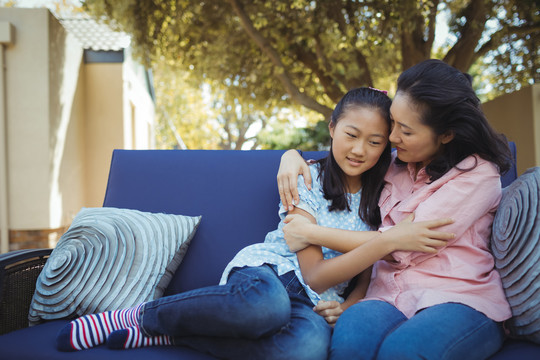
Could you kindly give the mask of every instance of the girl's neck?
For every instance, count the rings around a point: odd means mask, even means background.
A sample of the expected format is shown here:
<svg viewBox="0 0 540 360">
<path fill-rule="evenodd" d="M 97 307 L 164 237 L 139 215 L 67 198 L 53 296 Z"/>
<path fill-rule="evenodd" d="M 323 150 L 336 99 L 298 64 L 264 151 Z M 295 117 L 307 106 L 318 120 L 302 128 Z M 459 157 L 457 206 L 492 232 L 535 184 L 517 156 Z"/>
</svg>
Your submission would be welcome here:
<svg viewBox="0 0 540 360">
<path fill-rule="evenodd" d="M 345 192 L 347 193 L 354 194 L 358 193 L 361 189 L 362 188 L 361 181 L 356 182 L 352 184 L 351 184 L 350 180 L 349 182 L 346 182 L 346 187 Z"/>
</svg>

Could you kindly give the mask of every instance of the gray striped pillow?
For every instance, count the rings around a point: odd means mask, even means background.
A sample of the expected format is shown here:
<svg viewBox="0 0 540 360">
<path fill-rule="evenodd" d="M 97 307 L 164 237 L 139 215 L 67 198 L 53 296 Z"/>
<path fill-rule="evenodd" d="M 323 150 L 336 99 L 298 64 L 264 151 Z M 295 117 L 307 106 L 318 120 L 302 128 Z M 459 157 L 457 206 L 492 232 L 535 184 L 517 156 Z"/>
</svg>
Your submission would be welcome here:
<svg viewBox="0 0 540 360">
<path fill-rule="evenodd" d="M 503 195 L 493 223 L 493 230 L 491 242 L 491 249 L 495 259 L 495 265 L 500 274 L 505 293 L 514 316 L 505 323 L 513 337 L 526 339 L 540 344 L 540 199 L 540 166 L 529 169 L 511 184 L 503 190 Z"/>
<path fill-rule="evenodd" d="M 77 215 L 67 232 L 62 236 L 45 265 L 36 283 L 36 289 L 29 309 L 29 324 L 34 325 L 46 320 L 77 317 L 87 314 L 129 307 L 161 297 L 176 270 L 183 258 L 200 222 L 200 217 L 151 213 L 134 210 L 113 208 L 83 208 Z"/>
</svg>

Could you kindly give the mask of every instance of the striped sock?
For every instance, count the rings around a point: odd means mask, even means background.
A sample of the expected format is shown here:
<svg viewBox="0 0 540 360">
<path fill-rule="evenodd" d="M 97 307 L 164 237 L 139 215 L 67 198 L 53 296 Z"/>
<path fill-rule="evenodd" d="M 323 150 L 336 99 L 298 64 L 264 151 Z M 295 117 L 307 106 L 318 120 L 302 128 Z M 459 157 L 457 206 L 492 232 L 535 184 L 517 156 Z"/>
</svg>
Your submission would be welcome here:
<svg viewBox="0 0 540 360">
<path fill-rule="evenodd" d="M 63 351 L 73 351 L 87 349 L 105 343 L 106 339 L 113 331 L 126 328 L 138 324 L 140 311 L 142 304 L 135 307 L 126 309 L 105 312 L 97 314 L 92 314 L 83 316 L 71 322 L 61 329 L 57 337 L 57 349 Z"/>
<path fill-rule="evenodd" d="M 112 332 L 107 339 L 107 346 L 111 349 L 123 349 L 144 347 L 162 345 L 173 345 L 170 337 L 166 335 L 154 336 L 148 336 L 144 335 L 138 326 L 133 326 L 128 328 Z"/>
</svg>

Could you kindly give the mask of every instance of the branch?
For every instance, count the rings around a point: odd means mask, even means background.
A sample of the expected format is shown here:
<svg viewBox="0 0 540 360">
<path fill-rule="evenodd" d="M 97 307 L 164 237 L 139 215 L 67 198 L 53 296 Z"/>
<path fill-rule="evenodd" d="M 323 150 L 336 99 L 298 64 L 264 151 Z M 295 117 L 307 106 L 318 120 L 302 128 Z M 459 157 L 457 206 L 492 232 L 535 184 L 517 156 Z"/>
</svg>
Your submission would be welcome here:
<svg viewBox="0 0 540 360">
<path fill-rule="evenodd" d="M 346 24 L 345 18 L 343 17 L 342 10 L 345 10 L 345 6 L 344 8 L 340 8 L 332 4 L 332 5 L 325 9 L 323 9 L 327 12 L 329 19 L 333 19 L 336 23 L 341 34 L 347 37 L 347 27 L 350 26 L 357 32 L 356 24 L 354 22 L 350 25 Z M 351 77 L 353 76 L 342 76 L 339 74 L 334 74 L 337 80 L 344 85 L 346 89 L 350 89 L 354 87 L 354 84 L 362 83 L 362 79 L 356 78 Z M 346 8 L 350 6 L 350 1 L 347 2 Z M 322 52 L 322 50 L 316 49 L 317 53 Z M 348 12 L 351 10 L 346 10 Z"/>
<path fill-rule="evenodd" d="M 349 76 L 338 78 L 344 84 L 347 89 L 360 86 L 373 86 L 373 81 L 371 77 L 371 73 L 366 58 L 356 45 L 357 36 L 360 31 L 357 22 L 353 21 L 355 19 L 354 12 L 354 2 L 349 0 L 341 9 L 334 4 L 330 5 L 327 10 L 330 19 L 335 21 L 340 32 L 345 38 L 347 38 L 352 50 L 351 51 L 361 72 L 360 76 Z M 355 36 L 353 37 L 348 36 L 348 29 L 353 29 Z M 350 20 L 350 24 L 347 24 L 343 11 L 345 11 Z"/>
<path fill-rule="evenodd" d="M 358 3 L 353 2 L 348 0 L 345 8 L 352 23 L 355 31 L 355 35 L 350 41 L 356 60 L 361 72 L 360 76 L 352 79 L 354 81 L 351 87 L 364 86 L 373 86 L 373 80 L 371 76 L 371 72 L 366 57 L 356 44 L 357 37 L 360 31 L 356 22 L 351 20 L 355 19 L 353 5 Z"/>
<path fill-rule="evenodd" d="M 433 44 L 435 38 L 436 26 L 436 22 L 437 10 L 439 2 L 439 0 L 435 0 L 434 2 L 433 0 L 433 5 L 430 10 L 430 12 L 428 18 L 428 38 L 425 44 L 424 52 L 430 55 Z"/>
<path fill-rule="evenodd" d="M 480 39 L 485 28 L 485 24 L 487 20 L 487 12 L 484 0 L 471 0 L 464 12 L 466 23 L 460 31 L 461 35 L 458 40 L 445 56 L 444 61 L 462 71 L 466 72 L 473 63 L 475 58 L 475 49 Z"/>
<path fill-rule="evenodd" d="M 175 138 L 177 145 L 180 149 L 187 149 L 187 147 L 180 135 L 177 129 L 164 106 L 160 106 L 160 109 L 162 114 L 165 118 L 169 127 Z"/>
<path fill-rule="evenodd" d="M 500 46 L 505 35 L 515 35 L 524 36 L 538 32 L 540 32 L 540 23 L 537 23 L 521 27 L 515 26 L 501 29 L 491 35 L 489 40 L 481 46 L 479 50 L 475 52 L 474 57 L 474 61 L 475 60 L 483 56 L 488 52 L 495 49 Z"/>
<path fill-rule="evenodd" d="M 301 62 L 315 74 L 319 79 L 321 84 L 324 88 L 327 95 L 336 103 L 340 100 L 343 95 L 343 93 L 332 77 L 327 75 L 327 71 L 326 71 L 320 67 L 317 61 L 318 56 L 314 53 L 300 46 L 297 46 L 292 48 L 292 49 L 296 55 L 297 59 Z"/>
<path fill-rule="evenodd" d="M 430 9 L 427 27 L 428 32 L 427 40 L 425 40 L 425 19 L 420 8 L 419 9 L 415 1 L 403 1 L 399 3 L 398 9 L 403 15 L 400 28 L 401 36 L 402 68 L 406 69 L 425 59 L 429 58 L 431 54 L 431 50 L 435 35 L 435 20 L 437 12 L 437 7 L 438 1 L 436 1 Z"/>
<path fill-rule="evenodd" d="M 271 45 L 268 41 L 254 26 L 238 0 L 227 0 L 239 18 L 241 24 L 246 32 L 263 52 L 263 53 L 267 55 L 272 63 L 276 68 L 275 75 L 284 87 L 293 100 L 306 107 L 322 114 L 327 118 L 331 115 L 332 109 L 323 105 L 299 90 L 297 86 L 293 83 L 289 74 L 278 53 Z"/>
</svg>

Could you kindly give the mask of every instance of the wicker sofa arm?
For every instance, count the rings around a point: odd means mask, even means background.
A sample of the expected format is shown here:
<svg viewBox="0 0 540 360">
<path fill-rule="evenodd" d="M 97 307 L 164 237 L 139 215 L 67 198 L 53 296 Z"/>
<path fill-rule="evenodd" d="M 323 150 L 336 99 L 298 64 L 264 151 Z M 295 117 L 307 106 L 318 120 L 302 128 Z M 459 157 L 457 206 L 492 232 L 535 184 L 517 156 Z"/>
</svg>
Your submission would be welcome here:
<svg viewBox="0 0 540 360">
<path fill-rule="evenodd" d="M 36 280 L 40 273 L 52 250 L 53 249 L 30 249 L 24 250 L 14 251 L 0 255 L 0 335 L 22 328 L 28 327 L 28 313 L 30 305 L 35 289 Z"/>
</svg>

